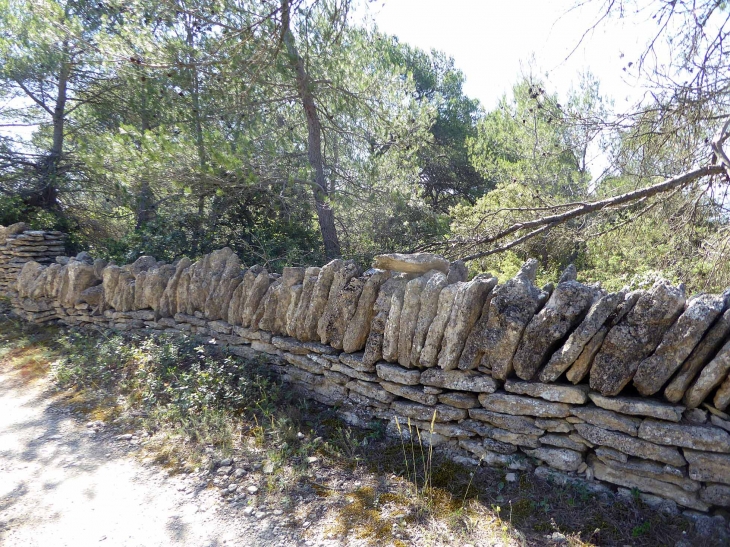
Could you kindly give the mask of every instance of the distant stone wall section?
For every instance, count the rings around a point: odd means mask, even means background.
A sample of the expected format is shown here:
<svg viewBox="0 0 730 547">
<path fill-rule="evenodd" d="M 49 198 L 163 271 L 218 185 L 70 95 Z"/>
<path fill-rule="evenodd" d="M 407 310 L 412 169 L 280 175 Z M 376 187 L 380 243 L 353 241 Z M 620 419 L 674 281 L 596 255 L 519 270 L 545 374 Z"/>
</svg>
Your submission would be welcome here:
<svg viewBox="0 0 730 547">
<path fill-rule="evenodd" d="M 184 258 L 169 265 L 144 255 L 132 264 L 119 266 L 81 254 L 72 258 L 60 256 L 63 236 L 57 232 L 39 232 L 15 225 L 0 229 L 0 290 L 10 297 L 14 311 L 29 322 L 42 323 L 51 321 L 127 331 L 190 333 L 246 358 L 264 355 L 283 378 L 316 400 L 339 407 L 341 415 L 352 424 L 367 426 L 374 420 L 386 420 L 388 432 L 395 433 L 395 418 L 419 428 L 425 443 L 440 447 L 458 461 L 535 471 L 563 482 L 579 480 L 599 491 L 609 483 L 623 492 L 636 487 L 648 503 L 700 511 L 730 506 L 730 416 L 724 413 L 730 403 L 730 294 L 686 297 L 684 287 L 658 280 L 650 289 L 612 293 L 577 281 L 575 267 L 569 267 L 555 285 L 535 286 L 537 262 L 529 260 L 514 278 L 502 283 L 488 273 L 468 281 L 464 264 L 428 254 L 379 256 L 373 268 L 363 273 L 353 261 L 335 260 L 321 267 L 289 267 L 277 275 L 258 265 L 246 268 L 228 247 L 194 261 Z"/>
</svg>

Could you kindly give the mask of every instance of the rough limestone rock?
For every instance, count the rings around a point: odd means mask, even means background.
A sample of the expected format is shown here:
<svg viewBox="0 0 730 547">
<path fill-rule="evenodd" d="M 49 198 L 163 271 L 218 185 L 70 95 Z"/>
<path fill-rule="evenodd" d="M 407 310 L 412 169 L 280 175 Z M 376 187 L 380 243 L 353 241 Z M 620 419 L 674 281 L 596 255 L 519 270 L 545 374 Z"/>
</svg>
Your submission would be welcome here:
<svg viewBox="0 0 730 547">
<path fill-rule="evenodd" d="M 269 289 L 271 280 L 268 271 L 264 268 L 257 275 L 252 285 L 245 302 L 241 316 L 241 325 L 244 327 L 252 327 L 256 331 L 258 322 L 254 322 L 253 320 L 262 300 Z"/>
<path fill-rule="evenodd" d="M 437 395 L 425 393 L 423 387 L 417 386 L 404 385 L 399 383 L 394 383 L 386 381 L 382 381 L 380 384 L 382 388 L 391 393 L 400 397 L 422 404 L 432 406 L 438 403 L 438 399 Z"/>
<path fill-rule="evenodd" d="M 730 403 L 730 376 L 728 376 L 718 389 L 713 400 L 714 406 L 719 410 L 723 411 L 727 408 Z"/>
<path fill-rule="evenodd" d="M 702 486 L 699 483 L 688 478 L 684 470 L 676 467 L 647 460 L 635 458 L 629 458 L 623 455 L 626 458 L 607 457 L 603 450 L 601 454 L 589 455 L 588 460 L 591 463 L 597 459 L 615 470 L 622 470 L 634 474 L 642 476 L 648 476 L 655 479 L 674 484 L 678 486 L 687 492 L 698 492 Z"/>
<path fill-rule="evenodd" d="M 461 260 L 457 260 L 450 263 L 449 270 L 447 276 L 447 284 L 451 284 L 468 280 L 468 269 L 465 263 Z"/>
<path fill-rule="evenodd" d="M 498 389 L 498 384 L 493 378 L 475 371 L 444 370 L 437 368 L 432 368 L 422 372 L 420 376 L 420 383 L 427 386 L 478 393 L 493 393 Z"/>
<path fill-rule="evenodd" d="M 350 280 L 354 277 L 359 274 L 359 268 L 351 259 L 342 263 L 340 268 L 335 271 L 327 299 L 327 301 L 317 325 L 317 334 L 321 343 L 327 345 L 330 341 L 330 333 L 333 323 L 340 314 L 340 297 L 341 293 Z M 358 298 L 362 290 L 362 285 L 357 284 L 352 286 L 352 290 L 356 290 Z M 343 298 L 347 298 L 346 294 L 342 293 Z M 343 329 L 347 326 L 343 324 Z"/>
<path fill-rule="evenodd" d="M 403 366 L 408 367 L 412 367 L 411 356 L 411 351 L 413 344 L 413 338 L 420 310 L 421 302 L 421 295 L 426 285 L 434 273 L 435 274 L 444 275 L 434 269 L 433 271 L 409 281 L 406 285 L 399 323 L 398 354 L 398 362 Z"/>
<path fill-rule="evenodd" d="M 700 499 L 705 502 L 711 505 L 715 505 L 725 507 L 730 507 L 730 487 L 725 485 L 715 484 L 710 484 L 700 490 Z"/>
<path fill-rule="evenodd" d="M 398 352 L 400 320 L 407 283 L 404 279 L 405 282 L 396 286 L 391 298 L 391 302 L 383 336 L 382 349 L 382 356 L 386 361 L 393 362 L 398 360 Z"/>
<path fill-rule="evenodd" d="M 325 310 L 336 272 L 340 271 L 344 266 L 344 261 L 339 259 L 335 259 L 323 266 L 320 271 L 312 293 L 310 301 L 310 306 L 305 317 L 305 322 L 298 338 L 303 341 L 311 341 L 320 340 L 317 331 L 319 322 Z"/>
<path fill-rule="evenodd" d="M 449 262 L 441 256 L 429 253 L 418 253 L 410 254 L 390 253 L 376 256 L 373 265 L 374 268 L 389 270 L 400 272 L 422 274 L 434 269 L 442 272 L 448 274 L 450 266 Z"/>
<path fill-rule="evenodd" d="M 173 317 L 177 311 L 177 289 L 182 275 L 190 266 L 192 262 L 189 258 L 183 257 L 178 262 L 175 268 L 175 272 L 168 281 L 164 291 L 160 299 L 158 313 L 160 317 Z M 103 271 L 106 272 L 107 268 Z M 106 285 L 106 281 L 103 283 Z"/>
<path fill-rule="evenodd" d="M 483 407 L 488 410 L 508 414 L 533 416 L 547 418 L 564 418 L 570 415 L 570 406 L 564 403 L 550 402 L 544 400 L 516 395 L 512 395 L 501 393 L 479 394 L 479 400 Z"/>
<path fill-rule="evenodd" d="M 290 290 L 291 296 L 289 306 L 285 315 L 284 328 L 283 326 L 284 332 L 290 336 L 294 336 L 296 333 L 296 328 L 295 317 L 302 294 L 303 290 L 303 284 L 298 284 L 291 287 Z"/>
<path fill-rule="evenodd" d="M 58 299 L 62 306 L 71 307 L 80 302 L 82 292 L 92 286 L 99 284 L 100 280 L 96 277 L 93 265 L 72 260 L 68 265 L 64 267 Z"/>
<path fill-rule="evenodd" d="M 410 351 L 411 357 L 410 361 L 413 366 L 420 366 L 419 359 L 424 347 L 430 327 L 438 311 L 439 299 L 442 290 L 447 284 L 447 278 L 443 273 L 433 270 L 425 275 L 424 278 L 428 278 L 421 294 L 420 307 L 412 339 L 412 346 Z"/>
<path fill-rule="evenodd" d="M 542 445 L 546 445 L 560 448 L 564 448 L 573 451 L 583 453 L 588 450 L 588 446 L 585 444 L 571 439 L 569 435 L 562 435 L 551 433 L 540 436 L 539 441 Z"/>
<path fill-rule="evenodd" d="M 605 338 L 611 328 L 621 321 L 637 302 L 643 291 L 637 290 L 628 293 L 615 311 L 598 331 L 585 346 L 576 360 L 566 374 L 566 378 L 574 384 L 580 383 L 588 375 L 596 355 L 600 349 Z"/>
<path fill-rule="evenodd" d="M 688 303 L 686 309 L 676 322 L 667 332 L 654 353 L 640 363 L 633 380 L 633 384 L 642 395 L 649 396 L 659 391 L 690 354 L 710 326 L 723 310 L 725 302 L 723 296 L 709 295 L 702 295 L 692 298 Z"/>
<path fill-rule="evenodd" d="M 279 298 L 282 288 L 282 283 L 281 278 L 276 278 L 269 286 L 266 293 L 262 299 L 252 321 L 252 328 L 253 327 L 265 331 L 270 331 L 273 327 L 277 311 Z M 256 324 L 253 323 L 258 319 Z"/>
<path fill-rule="evenodd" d="M 509 379 L 505 382 L 504 387 L 505 391 L 521 395 L 527 395 L 544 399 L 550 401 L 582 405 L 586 403 L 588 399 L 588 386 L 574 386 L 551 384 L 547 384 L 535 382 L 518 381 Z"/>
<path fill-rule="evenodd" d="M 176 267 L 170 264 L 164 264 L 151 269 L 147 273 L 145 281 L 142 287 L 136 289 L 135 296 L 136 300 L 138 291 L 141 292 L 140 303 L 142 309 L 148 308 L 154 310 L 159 316 L 160 305 L 167 286 L 170 280 L 176 272 Z"/>
<path fill-rule="evenodd" d="M 363 361 L 371 365 L 377 362 L 383 358 L 383 349 L 384 335 L 388 318 L 390 312 L 393 295 L 396 291 L 404 288 L 407 281 L 401 274 L 388 279 L 381 287 L 373 307 L 373 317 L 370 326 L 370 331 L 366 341 L 364 350 Z"/>
<path fill-rule="evenodd" d="M 357 304 L 355 312 L 347 324 L 342 343 L 342 348 L 344 352 L 351 353 L 362 350 L 365 346 L 370 330 L 371 323 L 373 319 L 375 305 L 381 286 L 391 277 L 391 272 L 382 270 L 374 270 L 367 277 Z"/>
<path fill-rule="evenodd" d="M 605 397 L 596 393 L 589 393 L 590 398 L 596 406 L 623 414 L 643 416 L 651 417 L 667 421 L 678 422 L 681 420 L 685 407 L 681 406 L 668 404 L 653 400 L 648 399 L 623 397 Z"/>
<path fill-rule="evenodd" d="M 214 271 L 210 285 L 209 292 L 202 311 L 207 319 L 212 320 L 226 319 L 231 298 L 235 290 L 241 282 L 243 277 L 243 271 L 239 257 L 232 250 L 227 256 L 220 270 Z"/>
<path fill-rule="evenodd" d="M 727 341 L 722 347 L 717 354 L 702 370 L 700 374 L 687 391 L 684 396 L 683 402 L 689 408 L 697 408 L 713 390 L 722 383 L 730 370 L 730 341 Z"/>
<path fill-rule="evenodd" d="M 725 454 L 696 451 L 689 449 L 685 449 L 684 454 L 689 464 L 689 476 L 692 480 L 707 482 L 720 483 L 730 485 L 730 473 L 727 472 L 730 467 L 730 455 Z"/>
<path fill-rule="evenodd" d="M 469 393 L 459 392 L 448 392 L 438 395 L 438 401 L 445 404 L 458 408 L 466 409 L 477 408 L 480 406 L 478 399 L 475 395 Z"/>
<path fill-rule="evenodd" d="M 419 355 L 419 366 L 426 368 L 434 367 L 437 362 L 438 356 L 446 326 L 449 320 L 453 303 L 460 286 L 459 282 L 444 287 L 439 295 L 436 315 L 434 317 L 429 328 L 422 350 Z"/>
<path fill-rule="evenodd" d="M 638 432 L 639 438 L 655 443 L 711 452 L 730 453 L 730 433 L 716 427 L 680 424 L 647 419 L 642 422 Z"/>
<path fill-rule="evenodd" d="M 617 431 L 628 434 L 635 437 L 638 436 L 638 429 L 641 423 L 641 419 L 594 407 L 572 407 L 571 414 L 579 418 L 589 424 L 605 429 Z"/>
<path fill-rule="evenodd" d="M 681 401 L 687 389 L 697 375 L 719 349 L 730 333 L 730 310 L 726 310 L 708 331 L 683 364 L 679 371 L 665 389 L 664 397 L 675 404 Z"/>
<path fill-rule="evenodd" d="M 570 335 L 564 344 L 558 350 L 554 352 L 547 364 L 541 372 L 539 377 L 542 382 L 553 382 L 575 362 L 579 357 L 588 343 L 593 339 L 608 319 L 616 310 L 618 306 L 625 298 L 625 291 L 605 295 L 600 298 L 592 305 L 584 319 L 580 324 Z"/>
<path fill-rule="evenodd" d="M 559 470 L 569 472 L 577 471 L 583 462 L 583 458 L 580 452 L 563 448 L 550 448 L 543 447 L 535 449 L 523 449 L 524 452 L 530 456 L 543 461 L 552 467 Z"/>
<path fill-rule="evenodd" d="M 525 380 L 531 380 L 557 346 L 573 328 L 579 324 L 596 299 L 600 297 L 600 291 L 594 287 L 584 285 L 575 281 L 577 274 L 575 266 L 571 264 L 564 273 L 545 306 L 534 316 L 525 329 L 520 343 L 514 355 L 512 364 L 516 375 Z"/>
<path fill-rule="evenodd" d="M 302 289 L 298 304 L 292 320 L 294 332 L 290 332 L 291 335 L 301 340 L 308 339 L 306 332 L 306 321 L 315 287 L 321 271 L 320 267 L 306 267 L 304 278 L 302 284 Z"/>
<path fill-rule="evenodd" d="M 604 395 L 617 395 L 633 377 L 641 361 L 649 355 L 659 344 L 664 334 L 683 311 L 685 300 L 684 286 L 674 287 L 666 280 L 660 280 L 655 283 L 651 290 L 641 296 L 635 305 L 622 321 L 610 330 L 594 360 L 590 373 L 590 387 Z"/>
<path fill-rule="evenodd" d="M 503 381 L 513 372 L 512 360 L 525 328 L 541 305 L 541 300 L 547 295 L 534 285 L 538 262 L 531 258 L 522 267 L 516 276 L 496 288 L 490 302 L 488 321 L 482 337 L 482 351 L 481 366 L 492 371 L 492 376 Z M 468 368 L 476 368 L 477 364 L 471 362 Z"/>
<path fill-rule="evenodd" d="M 26 298 L 30 296 L 32 292 L 33 286 L 36 280 L 46 268 L 46 267 L 35 261 L 31 261 L 24 264 L 18 276 L 16 284 L 19 296 L 22 298 Z"/>
<path fill-rule="evenodd" d="M 635 488 L 641 491 L 653 493 L 672 500 L 684 506 L 701 511 L 706 511 L 710 508 L 705 502 L 701 501 L 696 493 L 690 493 L 675 485 L 666 483 L 652 478 L 630 473 L 624 470 L 619 470 L 613 469 L 596 459 L 592 461 L 591 465 L 593 469 L 594 475 L 597 479 L 601 480 L 629 488 Z"/>
<path fill-rule="evenodd" d="M 393 364 L 382 362 L 375 365 L 378 377 L 386 381 L 406 385 L 418 385 L 420 381 L 421 372 L 417 370 L 404 368 L 400 366 Z"/>
<path fill-rule="evenodd" d="M 588 374 L 593 363 L 595 356 L 598 352 L 609 330 L 608 326 L 604 325 L 599 330 L 584 347 L 576 360 L 571 366 L 566 374 L 566 379 L 574 384 L 580 383 Z"/>
<path fill-rule="evenodd" d="M 682 467 L 686 462 L 677 448 L 658 445 L 638 438 L 613 431 L 609 431 L 589 424 L 575 424 L 576 431 L 579 435 L 594 445 L 607 446 L 628 455 L 651 460 L 663 462 L 673 466 Z"/>
<path fill-rule="evenodd" d="M 232 325 L 240 325 L 241 321 L 241 311 L 249 290 L 258 272 L 251 268 L 242 272 L 241 280 L 232 293 L 229 301 L 223 315 L 223 319 Z M 260 266 L 254 266 L 254 268 L 260 268 Z"/>
<path fill-rule="evenodd" d="M 287 334 L 287 316 L 296 292 L 301 293 L 301 287 L 306 269 L 302 267 L 284 267 L 282 274 L 282 287 L 279 294 L 275 319 L 272 329 L 272 332 L 276 334 Z M 294 291 L 294 286 L 299 286 L 300 291 Z"/>
<path fill-rule="evenodd" d="M 523 416 L 518 416 L 485 410 L 486 409 L 473 408 L 468 411 L 469 417 L 475 420 L 488 423 L 496 427 L 516 433 L 526 435 L 540 436 L 544 434 L 544 430 L 540 428 L 536 427 L 534 418 Z"/>
<path fill-rule="evenodd" d="M 346 329 L 356 311 L 358 302 L 366 282 L 365 279 L 358 277 L 351 277 L 346 283 L 337 295 L 335 305 L 331 308 L 332 312 L 322 316 L 329 318 L 323 332 L 325 336 L 320 340 L 324 344 L 328 344 L 337 349 L 343 349 L 343 341 Z"/>
<path fill-rule="evenodd" d="M 445 370 L 451 370 L 458 367 L 459 359 L 470 331 L 476 322 L 485 305 L 485 301 L 492 297 L 492 290 L 497 283 L 497 279 L 489 274 L 480 274 L 471 281 L 460 285 L 452 306 L 450 317 L 445 329 L 438 358 L 438 366 Z"/>
<path fill-rule="evenodd" d="M 435 415 L 435 422 L 441 422 L 458 421 L 466 418 L 467 410 L 454 408 L 446 405 L 438 404 L 434 406 L 428 406 L 412 402 L 400 401 L 394 401 L 391 405 L 391 409 L 398 415 L 424 421 L 431 422 Z"/>
</svg>

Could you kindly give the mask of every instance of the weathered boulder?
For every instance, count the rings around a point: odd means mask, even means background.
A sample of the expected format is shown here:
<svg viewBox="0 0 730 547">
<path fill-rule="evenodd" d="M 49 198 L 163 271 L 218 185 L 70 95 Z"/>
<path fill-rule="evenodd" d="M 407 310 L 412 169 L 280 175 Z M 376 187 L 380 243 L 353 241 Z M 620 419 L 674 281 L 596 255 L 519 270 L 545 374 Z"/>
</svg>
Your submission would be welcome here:
<svg viewBox="0 0 730 547">
<path fill-rule="evenodd" d="M 545 306 L 531 319 L 526 328 L 513 358 L 512 365 L 516 374 L 524 380 L 531 380 L 540 368 L 559 344 L 572 329 L 580 323 L 591 306 L 601 295 L 600 290 L 577 282 L 575 266 L 571 264 L 564 273 Z"/>
<path fill-rule="evenodd" d="M 429 253 L 416 253 L 412 254 L 390 253 L 376 256 L 373 265 L 374 268 L 409 273 L 423 274 L 433 269 L 438 270 L 448 275 L 450 266 L 449 262 L 441 256 Z"/>
<path fill-rule="evenodd" d="M 716 353 L 730 333 L 730 310 L 726 310 L 707 332 L 682 365 L 680 369 L 664 391 L 664 397 L 674 403 L 679 402 L 696 376 L 709 361 L 712 356 Z"/>
<path fill-rule="evenodd" d="M 442 289 L 439 295 L 436 315 L 434 317 L 429 327 L 423 347 L 419 355 L 419 366 L 426 368 L 434 367 L 437 362 L 438 356 L 446 326 L 449 320 L 454 300 L 460 286 L 458 282 L 449 285 Z"/>
<path fill-rule="evenodd" d="M 404 289 L 407 280 L 400 274 L 387 280 L 381 287 L 373 307 L 373 317 L 370 326 L 370 331 L 366 341 L 364 350 L 363 361 L 370 365 L 374 364 L 383 358 L 383 351 L 384 335 L 388 318 L 390 312 L 393 295 L 397 290 Z"/>
<path fill-rule="evenodd" d="M 296 328 L 295 317 L 302 294 L 303 290 L 303 283 L 292 286 L 289 290 L 290 292 L 290 299 L 289 306 L 285 314 L 285 319 L 282 328 L 282 333 L 293 337 L 296 333 Z"/>
<path fill-rule="evenodd" d="M 347 324 L 342 343 L 342 348 L 345 352 L 350 353 L 362 350 L 365 346 L 370 330 L 371 325 L 375 311 L 375 305 L 381 286 L 390 278 L 391 274 L 389 271 L 379 270 L 372 271 L 366 278 L 365 283 L 359 298 L 355 312 Z"/>
<path fill-rule="evenodd" d="M 702 370 L 698 377 L 684 395 L 683 402 L 689 408 L 697 408 L 713 390 L 722 383 L 730 370 L 730 341 L 727 341 L 722 347 L 715 356 Z"/>
<path fill-rule="evenodd" d="M 633 379 L 633 384 L 642 395 L 649 396 L 659 391 L 690 354 L 710 326 L 722 311 L 724 307 L 724 298 L 720 296 L 703 294 L 689 300 L 685 311 L 666 333 L 655 352 L 640 363 Z"/>
<path fill-rule="evenodd" d="M 542 301 L 546 294 L 534 285 L 538 264 L 536 260 L 530 259 L 522 267 L 516 276 L 495 289 L 490 303 L 487 323 L 481 338 L 481 348 L 482 352 L 481 365 L 485 368 L 491 370 L 494 378 L 505 380 L 513 371 L 512 360 L 526 326 L 540 307 Z M 475 368 L 479 363 L 474 362 L 463 365 L 469 368 Z"/>
<path fill-rule="evenodd" d="M 655 282 L 651 290 L 641 296 L 634 307 L 620 322 L 609 331 L 595 359 L 590 372 L 590 387 L 604 395 L 617 395 L 633 377 L 641 361 L 650 354 L 659 344 L 663 335 L 675 321 L 683 310 L 685 302 L 684 286 L 674 287 L 665 279 Z"/>
<path fill-rule="evenodd" d="M 577 360 L 585 348 L 593 339 L 619 305 L 625 298 L 625 291 L 615 293 L 610 293 L 599 298 L 591 307 L 582 322 L 570 335 L 566 341 L 558 350 L 553 353 L 544 369 L 540 373 L 540 382 L 553 382 Z"/>
<path fill-rule="evenodd" d="M 359 267 L 351 260 L 341 262 L 341 266 L 335 271 L 324 308 L 321 316 L 317 324 L 317 334 L 321 343 L 325 344 L 329 343 L 331 334 L 328 330 L 336 319 L 340 314 L 340 294 L 351 279 L 360 273 Z M 343 298 L 347 298 L 352 295 L 353 291 L 357 291 L 357 298 L 362 290 L 362 284 L 353 284 L 350 291 L 346 291 L 348 294 L 343 293 Z"/>
<path fill-rule="evenodd" d="M 461 284 L 455 296 L 448 323 L 445 328 L 438 359 L 438 366 L 445 370 L 451 370 L 458 367 L 460 357 L 470 331 L 476 322 L 484 307 L 488 305 L 486 301 L 492 297 L 492 290 L 497 283 L 497 279 L 489 274 L 480 274 L 471 281 Z"/>
</svg>

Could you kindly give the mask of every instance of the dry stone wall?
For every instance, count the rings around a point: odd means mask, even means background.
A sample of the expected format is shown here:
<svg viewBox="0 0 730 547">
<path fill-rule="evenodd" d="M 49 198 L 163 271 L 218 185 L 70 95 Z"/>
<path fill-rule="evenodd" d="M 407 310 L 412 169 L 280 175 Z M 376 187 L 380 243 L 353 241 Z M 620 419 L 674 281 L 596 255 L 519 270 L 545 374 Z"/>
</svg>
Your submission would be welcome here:
<svg viewBox="0 0 730 547">
<path fill-rule="evenodd" d="M 538 472 L 564 482 L 580 480 L 593 489 L 638 489 L 646 501 L 702 512 L 730 506 L 730 390 L 730 294 L 686 297 L 684 288 L 662 280 L 647 289 L 609 293 L 597 286 L 578 283 L 575 268 L 569 267 L 554 286 L 535 286 L 536 262 L 529 259 L 515 277 L 502 283 L 488 273 L 467 281 L 465 266 L 433 255 L 381 255 L 365 273 L 352 261 L 335 260 L 321 267 L 285 268 L 281 275 L 258 265 L 246 268 L 228 247 L 194 261 L 184 258 L 169 265 L 146 256 L 121 267 L 82 254 L 72 258 L 61 256 L 62 233 L 29 231 L 23 224 L 0 229 L 0 285 L 19 316 L 37 323 L 51 321 L 127 331 L 189 333 L 244 357 L 266 356 L 268 361 L 293 387 L 326 404 L 335 405 L 348 422 L 367 427 L 375 420 L 386 421 L 389 433 L 396 433 L 396 418 L 420 430 L 425 443 L 440 447 L 456 460 Z"/>
</svg>

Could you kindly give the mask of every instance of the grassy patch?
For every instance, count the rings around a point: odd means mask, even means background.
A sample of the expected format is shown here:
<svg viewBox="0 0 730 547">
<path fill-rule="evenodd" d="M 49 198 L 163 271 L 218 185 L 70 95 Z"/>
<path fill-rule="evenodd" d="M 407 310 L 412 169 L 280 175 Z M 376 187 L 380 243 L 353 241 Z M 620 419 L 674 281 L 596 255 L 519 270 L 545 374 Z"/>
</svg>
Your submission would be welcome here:
<svg viewBox="0 0 730 547">
<path fill-rule="evenodd" d="M 437 452 L 432 453 L 416 435 L 414 443 L 386 438 L 384 424 L 374 421 L 369 429 L 351 428 L 339 418 L 335 410 L 299 397 L 273 375 L 265 359 L 253 362 L 230 356 L 190 338 L 159 335 L 147 337 L 85 332 L 51 326 L 34 327 L 0 317 L 0 370 L 12 372 L 22 382 L 50 376 L 63 401 L 91 419 L 114 423 L 120 431 L 137 433 L 143 438 L 141 453 L 173 472 L 213 469 L 220 458 L 231 456 L 250 472 L 247 478 L 259 486 L 256 503 L 272 503 L 289 511 L 293 521 L 319 521 L 319 535 L 372 545 L 455 544 L 552 545 L 557 541 L 569 545 L 673 545 L 682 539 L 693 544 L 714 545 L 712 540 L 696 537 L 690 523 L 683 518 L 661 514 L 643 505 L 640 500 L 603 499 L 581 488 L 552 484 L 527 473 L 518 473 L 519 481 L 507 482 L 504 470 L 458 465 Z M 315 536 L 315 525 L 306 532 Z"/>
</svg>

